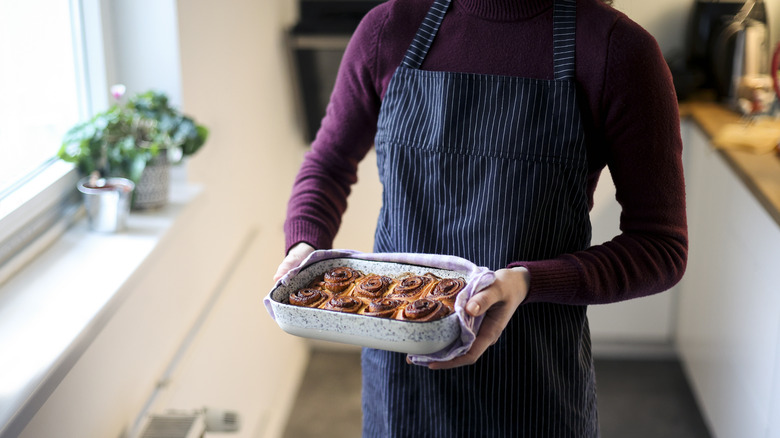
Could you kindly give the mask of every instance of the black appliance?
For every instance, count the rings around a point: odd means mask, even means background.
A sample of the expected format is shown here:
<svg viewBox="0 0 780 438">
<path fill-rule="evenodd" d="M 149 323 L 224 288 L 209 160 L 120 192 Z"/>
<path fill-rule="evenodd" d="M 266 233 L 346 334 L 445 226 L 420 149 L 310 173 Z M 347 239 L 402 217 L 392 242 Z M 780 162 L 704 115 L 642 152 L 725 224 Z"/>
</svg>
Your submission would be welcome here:
<svg viewBox="0 0 780 438">
<path fill-rule="evenodd" d="M 307 142 L 311 142 L 315 137 L 328 104 L 341 60 L 349 40 L 360 21 L 369 10 L 384 2 L 375 0 L 300 0 L 299 6 L 300 16 L 299 20 L 287 33 L 286 38 L 294 84 L 296 105 L 304 138 Z"/>
<path fill-rule="evenodd" d="M 711 89 L 715 91 L 718 98 L 722 99 L 728 97 L 731 84 L 731 68 L 735 43 L 733 38 L 724 38 L 724 33 L 730 24 L 745 5 L 746 1 L 717 1 L 697 0 L 694 4 L 687 35 L 687 56 L 685 68 L 673 69 L 676 77 L 676 86 Z M 767 24 L 767 17 L 765 5 L 762 1 L 757 1 L 751 10 L 750 15 L 751 19 Z M 685 82 L 679 79 L 684 76 L 689 80 Z M 690 90 L 678 90 L 678 95 L 684 92 Z"/>
</svg>

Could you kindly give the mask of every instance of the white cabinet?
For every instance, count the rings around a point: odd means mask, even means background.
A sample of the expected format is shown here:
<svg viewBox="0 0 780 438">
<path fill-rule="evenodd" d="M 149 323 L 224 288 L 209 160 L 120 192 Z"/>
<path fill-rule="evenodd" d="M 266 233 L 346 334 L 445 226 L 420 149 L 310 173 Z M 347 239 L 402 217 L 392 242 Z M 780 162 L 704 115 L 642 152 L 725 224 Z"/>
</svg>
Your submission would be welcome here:
<svg viewBox="0 0 780 438">
<path fill-rule="evenodd" d="M 778 399 L 778 349 L 780 320 L 780 228 L 730 167 L 723 156 L 711 148 L 707 137 L 692 123 L 684 122 L 690 244 L 688 270 L 678 287 L 679 305 L 676 335 L 679 352 L 704 415 L 716 437 L 780 437 L 777 411 Z"/>
</svg>

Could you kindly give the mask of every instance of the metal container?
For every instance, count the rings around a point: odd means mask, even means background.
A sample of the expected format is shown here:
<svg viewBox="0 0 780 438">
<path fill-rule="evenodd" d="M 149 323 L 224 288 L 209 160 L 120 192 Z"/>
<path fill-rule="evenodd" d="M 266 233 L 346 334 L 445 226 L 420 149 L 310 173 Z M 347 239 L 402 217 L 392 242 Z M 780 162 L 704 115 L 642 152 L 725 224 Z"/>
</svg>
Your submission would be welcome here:
<svg viewBox="0 0 780 438">
<path fill-rule="evenodd" d="M 130 209 L 131 196 L 135 186 L 133 182 L 124 178 L 115 178 L 101 179 L 91 183 L 89 176 L 78 181 L 78 190 L 82 193 L 90 227 L 93 231 L 111 233 L 124 230 Z"/>
<path fill-rule="evenodd" d="M 713 52 L 714 70 L 718 86 L 718 93 L 721 98 L 725 98 L 732 107 L 737 108 L 737 95 L 739 84 L 743 77 L 750 77 L 769 74 L 769 34 L 765 6 L 762 1 L 750 0 L 745 2 L 739 12 L 728 20 L 717 36 Z"/>
</svg>

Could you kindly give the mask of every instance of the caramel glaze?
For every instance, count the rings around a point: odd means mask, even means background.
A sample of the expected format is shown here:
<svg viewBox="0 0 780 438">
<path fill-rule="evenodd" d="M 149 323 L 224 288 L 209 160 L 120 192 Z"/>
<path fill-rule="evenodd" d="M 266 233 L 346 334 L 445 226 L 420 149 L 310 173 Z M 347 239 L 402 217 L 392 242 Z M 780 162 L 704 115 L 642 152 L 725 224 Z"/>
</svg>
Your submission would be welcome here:
<svg viewBox="0 0 780 438">
<path fill-rule="evenodd" d="M 379 274 L 366 274 L 346 266 L 331 269 L 313 280 L 308 286 L 290 294 L 289 301 L 292 305 L 399 320 L 426 322 L 436 320 L 453 313 L 456 295 L 467 285 L 463 278 L 441 278 L 431 273 L 417 275 L 409 273 L 393 278 Z"/>
<path fill-rule="evenodd" d="M 439 319 L 451 313 L 453 311 L 448 306 L 441 301 L 426 298 L 422 298 L 411 302 L 405 306 L 403 310 L 399 313 L 398 319 L 410 321 L 425 322 Z"/>
</svg>

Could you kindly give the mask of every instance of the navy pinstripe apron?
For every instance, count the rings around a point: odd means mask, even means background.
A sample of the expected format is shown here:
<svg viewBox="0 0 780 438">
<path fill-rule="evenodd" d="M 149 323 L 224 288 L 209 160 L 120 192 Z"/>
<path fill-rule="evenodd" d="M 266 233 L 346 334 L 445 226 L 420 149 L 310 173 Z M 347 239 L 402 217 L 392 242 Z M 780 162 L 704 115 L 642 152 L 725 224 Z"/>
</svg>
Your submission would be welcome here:
<svg viewBox="0 0 780 438">
<path fill-rule="evenodd" d="M 457 255 L 496 271 L 513 261 L 543 259 L 586 248 L 591 241 L 586 188 L 587 163 L 574 77 L 575 0 L 556 0 L 554 8 L 554 80 L 419 70 L 451 0 L 435 0 L 391 82 L 381 107 L 375 143 L 380 177 L 383 184 L 383 202 L 375 237 L 375 252 L 418 252 Z M 363 388 L 363 433 L 365 437 L 590 437 L 598 435 L 594 377 L 585 307 L 542 303 L 521 305 L 497 343 L 484 354 L 475 365 L 438 371 L 407 364 L 402 354 L 364 348 L 362 356 Z"/>
</svg>

